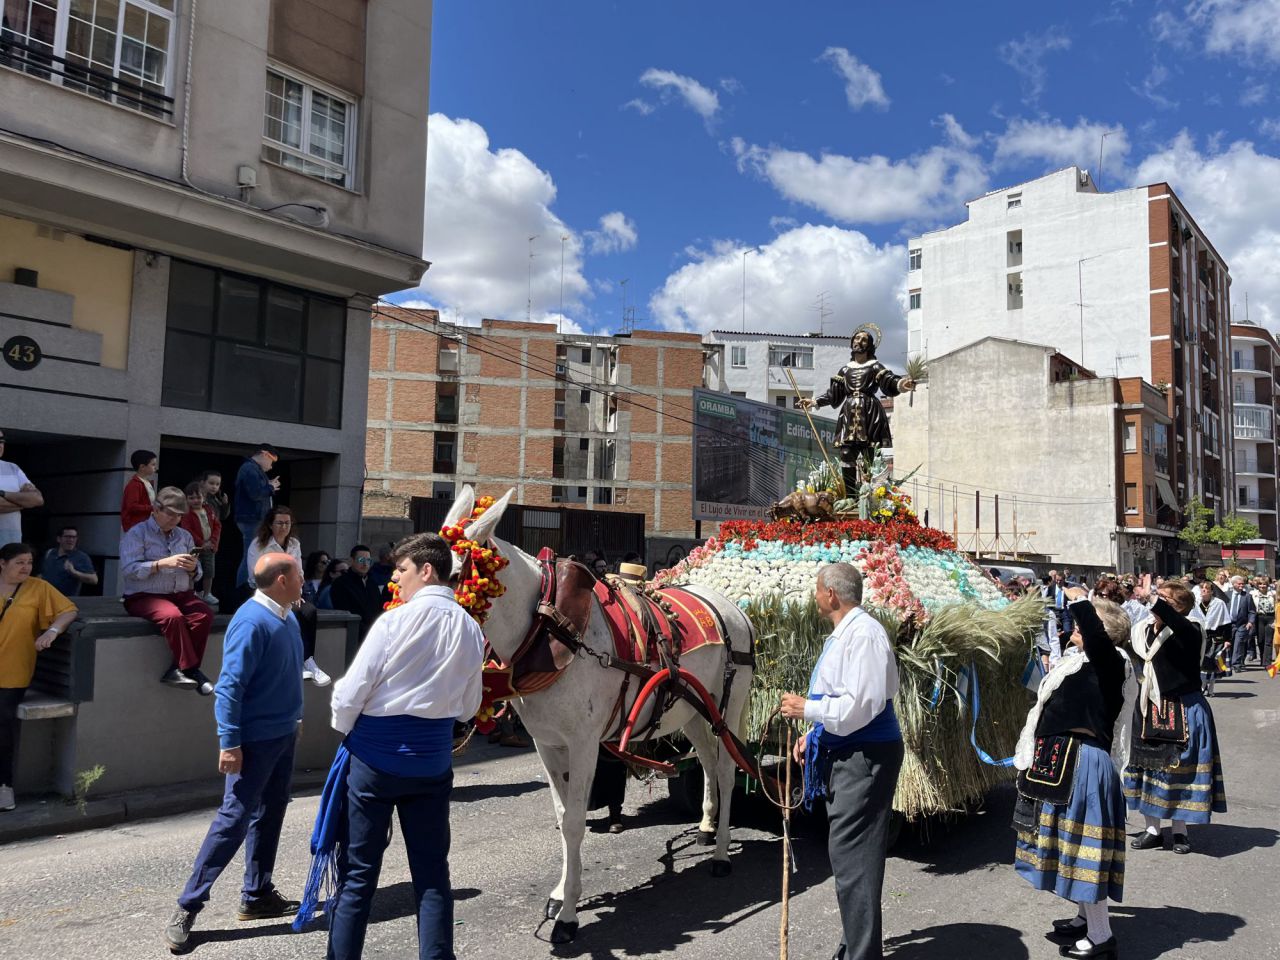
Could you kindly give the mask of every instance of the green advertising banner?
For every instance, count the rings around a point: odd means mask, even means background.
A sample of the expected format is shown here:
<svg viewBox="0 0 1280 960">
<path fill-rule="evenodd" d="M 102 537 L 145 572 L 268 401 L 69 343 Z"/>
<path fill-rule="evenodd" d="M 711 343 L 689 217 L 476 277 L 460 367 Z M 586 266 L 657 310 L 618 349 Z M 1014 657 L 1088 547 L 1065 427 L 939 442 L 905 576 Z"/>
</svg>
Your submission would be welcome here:
<svg viewBox="0 0 1280 960">
<path fill-rule="evenodd" d="M 693 520 L 757 519 L 767 516 L 770 507 L 789 492 L 822 462 L 822 456 L 804 413 L 707 390 L 694 389 L 695 424 L 693 434 Z M 835 420 L 813 417 L 829 452 L 835 453 Z"/>
</svg>

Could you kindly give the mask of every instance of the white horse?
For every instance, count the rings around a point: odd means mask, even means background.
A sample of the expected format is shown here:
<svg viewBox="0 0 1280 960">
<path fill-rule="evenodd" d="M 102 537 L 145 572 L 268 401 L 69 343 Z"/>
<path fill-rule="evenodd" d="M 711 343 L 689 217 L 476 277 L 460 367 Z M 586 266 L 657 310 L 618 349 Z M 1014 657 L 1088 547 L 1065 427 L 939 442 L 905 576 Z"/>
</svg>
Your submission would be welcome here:
<svg viewBox="0 0 1280 960">
<path fill-rule="evenodd" d="M 560 881 L 551 892 L 545 908 L 545 919 L 554 919 L 551 942 L 564 944 L 574 939 L 578 928 L 576 907 L 581 895 L 581 845 L 584 835 L 588 798 L 597 762 L 599 744 L 617 728 L 609 720 L 622 689 L 624 673 L 605 666 L 592 655 L 614 652 L 609 625 L 596 601 L 582 638 L 582 649 L 552 687 L 513 702 L 533 740 L 548 777 L 562 844 L 563 863 Z M 494 600 L 484 632 L 495 653 L 508 663 L 529 631 L 540 599 L 541 573 L 537 559 L 492 536 L 514 492 L 510 491 L 467 527 L 468 539 L 492 543 L 511 563 L 498 575 L 507 592 Z M 695 748 L 705 776 L 700 841 L 714 834 L 713 877 L 729 874 L 730 810 L 736 764 L 706 721 L 687 703 L 679 700 L 665 712 L 652 736 L 660 737 L 681 731 Z M 725 645 L 703 645 L 681 656 L 680 666 L 697 677 L 718 705 L 723 690 L 726 660 L 732 650 L 743 654 L 754 649 L 754 629 L 737 605 L 714 591 L 698 590 L 698 597 L 715 610 L 726 629 Z M 740 735 L 752 677 L 751 667 L 738 664 L 723 718 L 736 735 Z M 466 485 L 446 516 L 445 527 L 471 516 L 475 502 L 473 489 Z M 642 684 L 631 682 L 621 711 L 625 718 Z M 644 731 L 653 707 L 643 708 L 634 729 Z"/>
</svg>

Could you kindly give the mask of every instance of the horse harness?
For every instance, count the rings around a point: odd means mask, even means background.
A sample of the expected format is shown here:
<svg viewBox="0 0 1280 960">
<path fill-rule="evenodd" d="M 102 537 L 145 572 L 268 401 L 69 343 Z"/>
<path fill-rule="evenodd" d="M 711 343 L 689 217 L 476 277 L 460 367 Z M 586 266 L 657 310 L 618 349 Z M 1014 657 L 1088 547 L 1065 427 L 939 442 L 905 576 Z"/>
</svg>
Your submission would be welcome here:
<svg viewBox="0 0 1280 960">
<path fill-rule="evenodd" d="M 606 728 L 613 730 L 602 745 L 620 759 L 673 774 L 673 766 L 626 751 L 627 740 L 647 738 L 659 726 L 664 712 L 678 700 L 686 701 L 711 725 L 713 732 L 745 758 L 750 753 L 723 719 L 738 666 L 755 667 L 753 651 L 733 651 L 724 619 L 713 605 L 684 588 L 655 588 L 610 575 L 598 580 L 588 568 L 572 558 L 557 557 L 549 547 L 537 555 L 542 581 L 533 623 L 508 665 L 511 689 L 518 696 L 548 689 L 577 655 L 594 658 L 602 667 L 618 669 L 624 676 Z M 720 704 L 716 705 L 696 678 L 679 668 L 681 654 L 713 641 L 727 647 Z M 593 651 L 582 642 L 594 604 L 609 625 L 614 642 L 614 653 Z M 633 730 L 642 705 L 652 695 L 655 707 L 642 731 Z M 624 710 L 633 677 L 642 688 L 628 718 Z"/>
</svg>

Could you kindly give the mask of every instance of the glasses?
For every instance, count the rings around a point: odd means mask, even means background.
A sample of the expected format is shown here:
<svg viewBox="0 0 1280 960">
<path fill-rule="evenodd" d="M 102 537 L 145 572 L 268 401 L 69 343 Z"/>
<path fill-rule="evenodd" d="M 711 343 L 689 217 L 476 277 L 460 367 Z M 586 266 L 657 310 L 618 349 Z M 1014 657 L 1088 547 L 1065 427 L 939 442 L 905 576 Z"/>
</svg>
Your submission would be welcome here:
<svg viewBox="0 0 1280 960">
<path fill-rule="evenodd" d="M 372 563 L 372 557 L 359 557 L 354 559 L 354 563 L 361 565 L 368 565 Z"/>
</svg>

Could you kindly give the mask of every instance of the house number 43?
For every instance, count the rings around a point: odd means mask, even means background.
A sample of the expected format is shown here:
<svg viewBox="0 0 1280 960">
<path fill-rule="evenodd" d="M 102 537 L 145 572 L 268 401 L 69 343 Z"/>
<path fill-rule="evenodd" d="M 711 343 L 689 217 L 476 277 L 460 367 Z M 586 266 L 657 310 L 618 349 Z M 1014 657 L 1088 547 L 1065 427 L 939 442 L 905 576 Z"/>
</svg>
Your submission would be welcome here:
<svg viewBox="0 0 1280 960">
<path fill-rule="evenodd" d="M 4 360 L 10 367 L 22 371 L 31 370 L 39 364 L 42 358 L 42 352 L 37 342 L 28 336 L 16 335 L 5 341 L 0 351 L 3 355 Z"/>
</svg>

